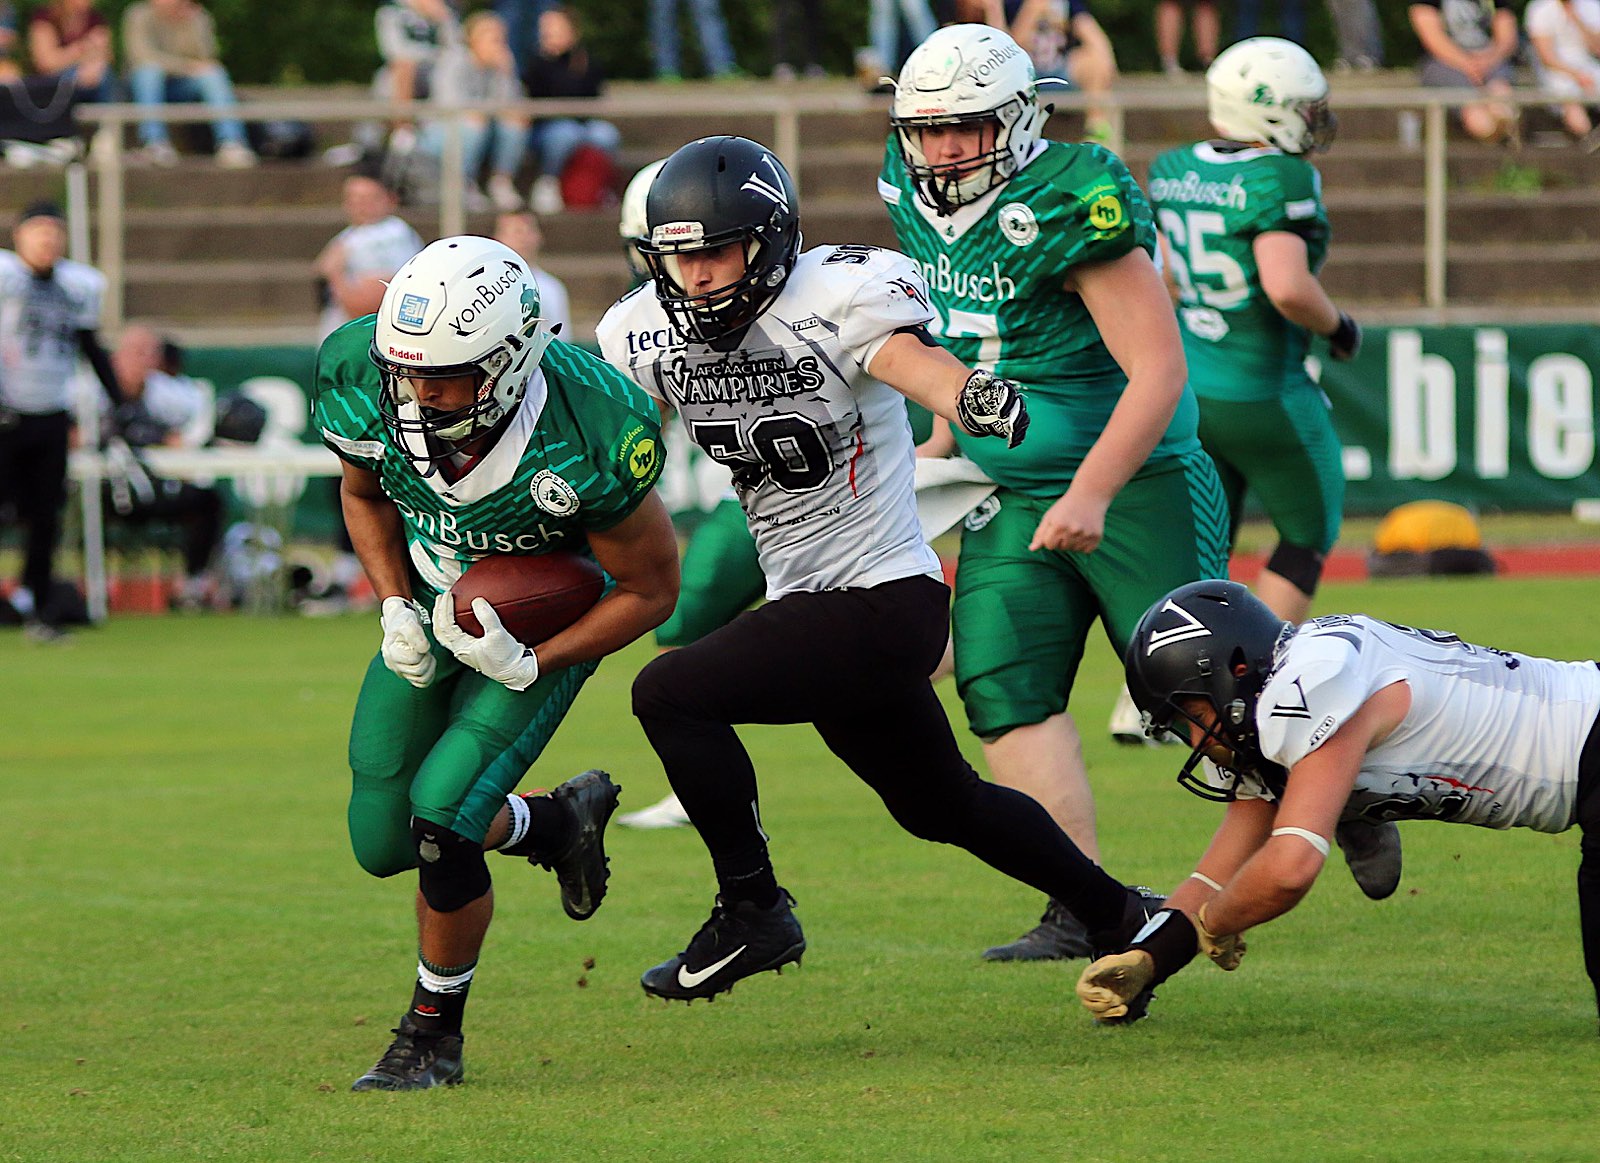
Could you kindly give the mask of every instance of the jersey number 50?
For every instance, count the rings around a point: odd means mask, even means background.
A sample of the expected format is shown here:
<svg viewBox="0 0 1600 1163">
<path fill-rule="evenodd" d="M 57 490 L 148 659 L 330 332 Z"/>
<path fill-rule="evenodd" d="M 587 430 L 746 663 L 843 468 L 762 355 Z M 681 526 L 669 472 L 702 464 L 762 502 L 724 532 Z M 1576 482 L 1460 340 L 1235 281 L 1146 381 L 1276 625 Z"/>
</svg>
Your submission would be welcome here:
<svg viewBox="0 0 1600 1163">
<path fill-rule="evenodd" d="M 792 413 L 758 418 L 744 428 L 738 420 L 688 420 L 689 437 L 712 458 L 732 468 L 739 479 L 769 477 L 778 488 L 787 493 L 805 493 L 821 487 L 830 477 L 834 466 L 818 424 L 803 415 Z"/>
</svg>

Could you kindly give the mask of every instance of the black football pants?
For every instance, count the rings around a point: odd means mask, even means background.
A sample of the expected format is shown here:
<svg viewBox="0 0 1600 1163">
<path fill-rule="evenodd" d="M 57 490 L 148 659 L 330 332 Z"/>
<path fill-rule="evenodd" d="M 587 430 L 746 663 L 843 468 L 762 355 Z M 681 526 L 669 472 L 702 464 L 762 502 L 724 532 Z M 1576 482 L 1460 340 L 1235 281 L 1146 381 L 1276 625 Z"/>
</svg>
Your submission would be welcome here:
<svg viewBox="0 0 1600 1163">
<path fill-rule="evenodd" d="M 11 500 L 19 524 L 27 530 L 21 583 L 31 591 L 41 617 L 47 612 L 53 584 L 53 560 L 61 530 L 66 493 L 71 415 L 66 411 L 46 414 L 0 413 L 0 502 Z"/>
<path fill-rule="evenodd" d="M 633 709 L 664 765 L 671 785 L 707 846 L 723 886 L 767 866 L 766 838 L 759 825 L 756 773 L 732 725 L 812 723 L 830 750 L 877 793 L 899 825 L 920 838 L 961 846 L 994 868 L 1060 900 L 1093 932 L 1121 924 L 1128 891 L 1083 854 L 1038 803 L 1023 793 L 982 781 L 963 756 L 928 677 L 942 654 L 948 631 L 948 588 L 934 578 L 914 576 L 874 587 L 791 594 L 749 612 L 683 648 L 659 656 L 643 669 L 633 685 Z"/>
<path fill-rule="evenodd" d="M 1600 718 L 1590 731 L 1580 756 L 1575 821 L 1582 831 L 1580 842 L 1580 863 L 1577 875 L 1580 921 L 1585 968 L 1596 990 L 1597 1008 L 1600 1008 Z"/>
</svg>

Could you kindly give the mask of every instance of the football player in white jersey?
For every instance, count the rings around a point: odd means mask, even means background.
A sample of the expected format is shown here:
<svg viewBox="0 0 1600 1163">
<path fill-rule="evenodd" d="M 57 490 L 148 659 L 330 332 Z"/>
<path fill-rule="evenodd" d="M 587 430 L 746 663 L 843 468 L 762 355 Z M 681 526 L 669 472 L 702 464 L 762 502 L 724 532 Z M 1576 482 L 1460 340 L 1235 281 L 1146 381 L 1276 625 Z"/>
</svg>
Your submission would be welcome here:
<svg viewBox="0 0 1600 1163">
<path fill-rule="evenodd" d="M 1155 604 L 1140 622 L 1125 657 L 1129 688 L 1151 726 L 1187 735 L 1193 749 L 1178 778 L 1190 791 L 1228 804 L 1222 823 L 1194 872 L 1129 949 L 1091 963 L 1080 980 L 1078 994 L 1091 1013 L 1112 1019 L 1201 951 L 1226 970 L 1238 966 L 1246 931 L 1291 909 L 1308 893 L 1329 854 L 1329 839 L 1342 818 L 1378 821 L 1429 819 L 1501 829 L 1524 827 L 1551 833 L 1582 827 L 1578 891 L 1585 966 L 1600 999 L 1600 672 L 1595 663 L 1558 661 L 1469 644 L 1452 634 L 1392 624 L 1361 615 L 1327 615 L 1298 626 L 1281 620 L 1239 583 L 1206 580 L 1179 588 Z"/>
<path fill-rule="evenodd" d="M 13 232 L 15 251 L 0 250 L 0 502 L 11 500 L 18 523 L 28 529 L 20 589 L 10 599 L 23 618 L 29 638 L 51 641 L 64 633 L 55 625 L 53 564 L 67 492 L 68 455 L 78 360 L 86 358 L 113 404 L 123 401 L 114 372 L 97 334 L 106 279 L 97 269 L 66 258 L 67 232 L 64 213 L 52 203 L 37 203 L 22 210 Z"/>
<path fill-rule="evenodd" d="M 742 723 L 813 723 L 831 750 L 878 793 L 901 826 L 921 838 L 959 845 L 1008 875 L 1058 896 L 1106 947 L 1144 922 L 1144 900 L 1091 862 L 1031 797 L 981 780 L 961 754 L 929 678 L 945 647 L 949 597 L 937 558 L 923 539 L 913 492 L 913 445 L 904 396 L 980 435 L 1019 443 L 1027 426 L 1027 410 L 1014 384 L 965 366 L 927 335 L 931 309 L 922 276 L 904 255 L 867 246 L 822 246 L 802 253 L 797 200 L 787 172 L 768 148 L 739 137 L 714 137 L 690 143 L 671 155 L 650 187 L 643 254 L 654 280 L 613 305 L 597 329 L 604 356 L 680 413 L 691 440 L 731 468 L 767 581 L 767 604 L 648 664 L 633 684 L 633 706 L 680 800 L 710 851 L 720 891 L 709 919 L 681 952 L 643 974 L 645 992 L 670 999 L 709 998 L 749 975 L 799 960 L 806 942 L 768 855 L 752 764 L 733 727 Z"/>
</svg>

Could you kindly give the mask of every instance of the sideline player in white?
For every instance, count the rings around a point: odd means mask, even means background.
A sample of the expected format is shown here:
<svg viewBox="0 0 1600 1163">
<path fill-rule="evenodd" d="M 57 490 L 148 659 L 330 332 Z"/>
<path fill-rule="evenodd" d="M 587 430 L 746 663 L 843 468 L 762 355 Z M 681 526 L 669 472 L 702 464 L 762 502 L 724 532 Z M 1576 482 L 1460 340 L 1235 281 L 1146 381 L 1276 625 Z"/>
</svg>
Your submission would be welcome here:
<svg viewBox="0 0 1600 1163">
<path fill-rule="evenodd" d="M 1100 1018 L 1118 1020 L 1126 1006 L 1202 952 L 1226 970 L 1238 967 L 1246 930 L 1286 913 L 1306 896 L 1329 855 L 1329 841 L 1342 817 L 1381 821 L 1429 819 L 1501 829 L 1524 827 L 1555 834 L 1576 825 L 1584 830 L 1577 881 L 1585 965 L 1600 1000 L 1600 673 L 1594 662 L 1555 661 L 1466 643 L 1453 634 L 1392 624 L 1362 615 L 1329 615 L 1298 625 L 1283 621 L 1239 583 L 1211 581 L 1182 586 L 1154 605 L 1141 622 L 1125 655 L 1128 686 L 1152 725 L 1187 734 L 1193 748 L 1178 781 L 1204 798 L 1227 802 L 1226 815 L 1196 870 L 1128 950 L 1091 963 L 1077 986 L 1082 1003 Z"/>
<path fill-rule="evenodd" d="M 925 328 L 932 314 L 923 277 L 904 255 L 867 246 L 823 246 L 802 253 L 798 207 L 790 178 L 769 149 L 740 137 L 713 137 L 687 144 L 669 158 L 649 189 L 648 238 L 640 245 L 654 281 L 612 306 L 597 331 L 605 358 L 680 412 L 691 440 L 731 468 L 767 580 L 768 603 L 647 665 L 633 685 L 633 708 L 711 856 L 720 890 L 710 917 L 682 951 L 643 974 L 645 992 L 672 999 L 710 998 L 747 976 L 799 960 L 806 946 L 789 894 L 778 884 L 760 821 L 755 773 L 734 724 L 812 722 L 831 750 L 879 794 L 898 823 L 918 837 L 962 846 L 1000 871 L 1061 898 L 1105 947 L 1143 923 L 1144 901 L 1089 860 L 1033 799 L 982 781 L 962 756 L 929 679 L 946 643 L 949 603 L 938 560 L 923 538 L 913 493 L 913 442 L 903 394 L 977 435 L 1021 442 L 1028 416 L 1015 384 L 964 365 L 934 342 Z"/>
</svg>

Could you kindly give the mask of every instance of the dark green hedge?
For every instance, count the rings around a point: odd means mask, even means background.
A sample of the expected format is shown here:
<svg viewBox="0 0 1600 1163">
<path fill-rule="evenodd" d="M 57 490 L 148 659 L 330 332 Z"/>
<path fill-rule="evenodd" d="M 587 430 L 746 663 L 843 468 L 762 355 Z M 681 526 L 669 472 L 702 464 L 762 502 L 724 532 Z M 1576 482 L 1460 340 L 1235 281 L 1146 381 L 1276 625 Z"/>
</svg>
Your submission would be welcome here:
<svg viewBox="0 0 1600 1163">
<path fill-rule="evenodd" d="M 372 18 L 378 0 L 208 0 L 224 43 L 224 57 L 240 83 L 366 81 L 377 64 Z M 584 22 L 592 46 L 615 78 L 646 77 L 651 71 L 647 25 L 648 0 L 568 0 Z M 1155 67 L 1151 13 L 1154 0 L 1092 0 L 1094 12 L 1111 36 L 1125 71 L 1142 71 Z M 772 0 L 722 0 L 739 61 L 748 72 L 765 73 L 771 65 Z M 822 0 L 825 29 L 819 38 L 826 66 L 834 73 L 850 72 L 855 47 L 865 43 L 868 0 Z M 1418 52 L 1402 1 L 1377 0 L 1390 66 L 1411 65 Z M 1331 61 L 1336 49 L 1330 19 L 1322 0 L 1306 0 L 1312 52 L 1323 62 Z M 100 7 L 116 25 L 129 0 L 101 0 Z M 697 39 L 685 32 L 685 65 L 693 72 Z M 1226 29 L 1233 12 L 1233 0 L 1218 0 Z M 1265 32 L 1272 32 L 1276 5 L 1266 0 Z M 488 0 L 469 0 L 468 8 L 488 7 Z M 1519 0 L 1513 5 L 1520 12 L 1526 2 Z"/>
</svg>

